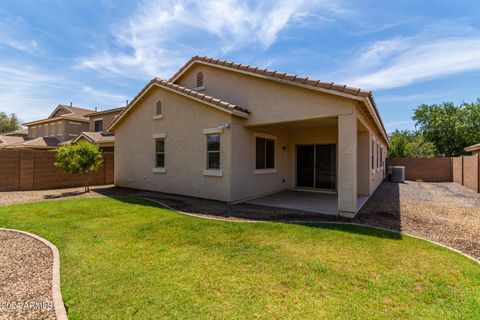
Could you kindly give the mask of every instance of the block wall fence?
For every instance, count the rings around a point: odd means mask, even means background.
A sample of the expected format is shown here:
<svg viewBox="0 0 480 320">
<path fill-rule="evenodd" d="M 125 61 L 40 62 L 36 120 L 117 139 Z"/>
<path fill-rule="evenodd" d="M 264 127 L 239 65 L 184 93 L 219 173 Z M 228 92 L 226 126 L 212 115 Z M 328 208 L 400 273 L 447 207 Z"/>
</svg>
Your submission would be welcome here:
<svg viewBox="0 0 480 320">
<path fill-rule="evenodd" d="M 55 152 L 43 150 L 15 150 L 5 149 L 0 151 L 0 191 L 19 191 L 36 190 L 55 189 L 84 186 L 84 180 L 83 176 L 79 174 L 69 174 L 54 166 L 55 158 Z M 96 172 L 88 174 L 89 182 L 90 185 L 99 185 L 112 184 L 114 175 L 114 157 L 113 152 L 104 152 L 104 163 Z"/>
<path fill-rule="evenodd" d="M 405 170 L 406 180 L 414 181 L 419 180 L 427 182 L 454 182 L 480 193 L 480 154 L 470 156 L 452 157 L 420 158 L 393 158 L 387 159 L 387 166 L 405 166 Z"/>
</svg>

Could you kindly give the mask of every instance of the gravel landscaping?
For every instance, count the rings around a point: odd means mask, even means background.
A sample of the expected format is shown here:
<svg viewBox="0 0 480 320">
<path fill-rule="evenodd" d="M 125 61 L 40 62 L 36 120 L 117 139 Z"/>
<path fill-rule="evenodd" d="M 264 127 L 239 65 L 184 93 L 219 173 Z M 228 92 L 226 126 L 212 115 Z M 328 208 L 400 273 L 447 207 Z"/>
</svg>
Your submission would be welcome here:
<svg viewBox="0 0 480 320">
<path fill-rule="evenodd" d="M 53 307 L 52 292 L 52 276 L 53 256 L 50 248 L 38 240 L 26 235 L 19 233 L 10 231 L 0 230 L 0 319 L 34 319 L 38 320 L 49 319 L 56 319 Z"/>
<path fill-rule="evenodd" d="M 409 181 L 403 184 L 384 182 L 353 220 L 334 216 L 327 216 L 288 209 L 266 207 L 257 205 L 247 204 L 231 205 L 216 201 L 152 192 L 122 188 L 116 188 L 112 186 L 93 187 L 91 193 L 84 193 L 82 188 L 55 190 L 19 192 L 6 192 L 0 193 L 0 205 L 37 201 L 77 197 L 130 196 L 141 196 L 159 200 L 176 210 L 226 219 L 236 219 L 282 221 L 324 221 L 353 222 L 405 232 L 447 245 L 479 259 L 480 255 L 480 195 L 466 188 L 454 183 L 436 183 L 414 182 Z"/>
</svg>

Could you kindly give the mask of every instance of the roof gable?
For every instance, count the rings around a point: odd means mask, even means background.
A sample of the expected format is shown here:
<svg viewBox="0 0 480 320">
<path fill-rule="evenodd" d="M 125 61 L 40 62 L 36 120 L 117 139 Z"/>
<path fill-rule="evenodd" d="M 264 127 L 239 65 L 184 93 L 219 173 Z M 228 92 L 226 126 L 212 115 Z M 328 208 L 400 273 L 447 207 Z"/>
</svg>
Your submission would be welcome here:
<svg viewBox="0 0 480 320">
<path fill-rule="evenodd" d="M 312 79 L 308 77 L 304 77 L 261 68 L 207 57 L 194 56 L 169 79 L 173 84 L 195 64 L 203 64 L 232 71 L 246 74 L 274 81 L 332 94 L 364 102 L 369 120 L 376 124 L 387 143 L 389 144 L 388 135 L 382 121 L 371 90 L 366 90 L 332 82 L 328 82 Z"/>
<path fill-rule="evenodd" d="M 109 126 L 106 131 L 114 130 L 136 105 L 140 98 L 157 86 L 175 93 L 197 101 L 221 111 L 242 117 L 248 117 L 249 111 L 245 108 L 201 93 L 167 81 L 158 78 L 154 78 L 141 90 L 127 106 Z"/>
<path fill-rule="evenodd" d="M 47 119 L 55 118 L 60 116 L 63 115 L 72 113 L 71 111 L 66 108 L 66 106 L 62 105 L 58 105 L 50 115 L 49 115 Z"/>
</svg>

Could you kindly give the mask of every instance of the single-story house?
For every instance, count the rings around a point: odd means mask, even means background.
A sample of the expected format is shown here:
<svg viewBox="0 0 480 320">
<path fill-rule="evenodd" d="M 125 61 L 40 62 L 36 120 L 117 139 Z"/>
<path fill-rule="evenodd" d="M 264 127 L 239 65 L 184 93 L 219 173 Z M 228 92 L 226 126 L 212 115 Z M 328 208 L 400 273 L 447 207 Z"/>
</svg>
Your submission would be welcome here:
<svg viewBox="0 0 480 320">
<path fill-rule="evenodd" d="M 119 186 L 178 194 L 230 202 L 240 202 L 289 189 L 331 194 L 336 198 L 336 213 L 345 216 L 353 216 L 385 178 L 385 162 L 389 140 L 371 92 L 347 86 L 205 57 L 194 56 L 169 80 L 154 78 L 148 83 L 109 126 L 108 130 L 115 133 L 115 184 Z"/>
<path fill-rule="evenodd" d="M 467 152 L 471 152 L 474 156 L 476 154 L 480 154 L 480 144 L 474 144 L 476 145 L 472 145 L 465 148 L 463 149 Z"/>
</svg>

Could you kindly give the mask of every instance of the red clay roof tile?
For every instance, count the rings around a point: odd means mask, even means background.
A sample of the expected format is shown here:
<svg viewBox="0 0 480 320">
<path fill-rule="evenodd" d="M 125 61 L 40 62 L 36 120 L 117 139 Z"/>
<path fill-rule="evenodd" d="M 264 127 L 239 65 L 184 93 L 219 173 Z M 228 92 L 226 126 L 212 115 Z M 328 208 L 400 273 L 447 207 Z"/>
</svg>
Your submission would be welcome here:
<svg viewBox="0 0 480 320">
<path fill-rule="evenodd" d="M 293 83 L 298 83 L 308 85 L 308 86 L 319 87 L 344 93 L 355 96 L 363 97 L 368 99 L 373 107 L 373 109 L 379 120 L 385 136 L 388 136 L 380 116 L 376 103 L 370 90 L 365 90 L 358 88 L 350 87 L 346 85 L 341 85 L 331 82 L 329 83 L 317 80 L 313 80 L 306 77 L 301 77 L 294 75 L 287 75 L 283 73 L 279 73 L 275 71 L 256 68 L 252 66 L 245 66 L 241 64 L 223 60 L 214 60 L 211 58 L 198 56 L 194 56 L 170 78 L 170 81 L 174 82 L 183 72 L 186 69 L 193 63 L 198 61 L 199 62 L 210 63 L 216 65 L 220 65 L 234 69 L 239 69 L 256 74 L 263 75 L 274 78 L 287 80 Z"/>
</svg>

